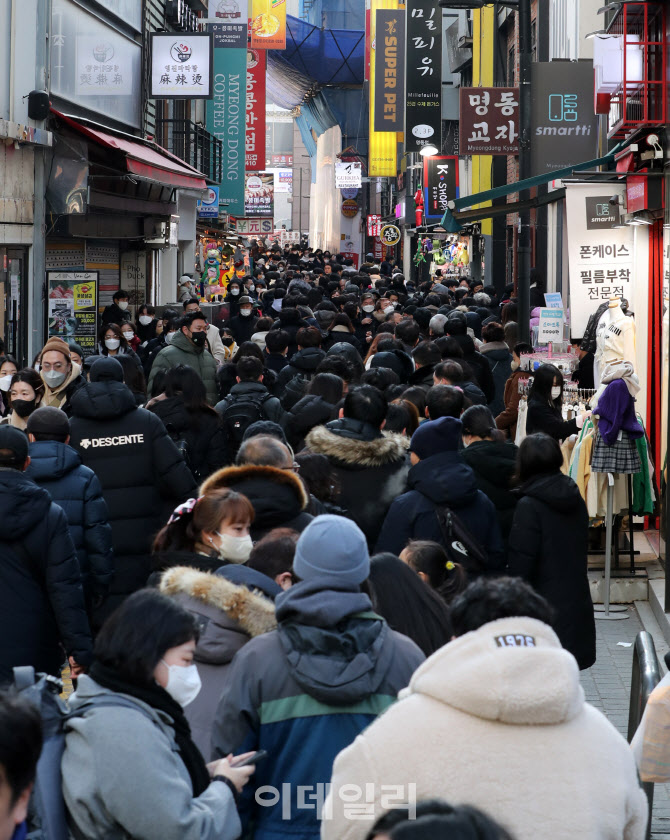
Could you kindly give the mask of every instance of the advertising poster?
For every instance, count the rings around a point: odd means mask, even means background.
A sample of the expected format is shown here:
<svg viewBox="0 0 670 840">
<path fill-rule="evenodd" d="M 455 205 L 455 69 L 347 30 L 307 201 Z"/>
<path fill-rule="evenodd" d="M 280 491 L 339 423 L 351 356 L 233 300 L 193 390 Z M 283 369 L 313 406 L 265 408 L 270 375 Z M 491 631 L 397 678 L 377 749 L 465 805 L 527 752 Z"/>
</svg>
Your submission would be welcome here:
<svg viewBox="0 0 670 840">
<path fill-rule="evenodd" d="M 442 51 L 442 11 L 434 0 L 408 0 L 406 7 L 407 48 L 406 59 L 405 152 L 419 152 L 428 142 L 441 149 Z"/>
<path fill-rule="evenodd" d="M 265 167 L 266 129 L 266 78 L 267 54 L 264 50 L 247 49 L 246 109 L 245 162 L 246 171 L 257 172 Z"/>
<path fill-rule="evenodd" d="M 286 50 L 286 0 L 251 0 L 251 11 L 250 32 L 252 49 L 269 50 Z"/>
<path fill-rule="evenodd" d="M 454 156 L 429 156 L 424 158 L 424 197 L 425 217 L 429 220 L 441 219 L 448 207 L 448 202 L 458 197 L 458 158 Z"/>
<path fill-rule="evenodd" d="M 196 99 L 210 99 L 212 89 L 212 38 L 209 33 L 190 33 L 151 34 L 151 98 Z"/>
<path fill-rule="evenodd" d="M 404 128 L 404 83 L 405 61 L 405 23 L 404 10 L 391 10 L 379 9 L 376 14 L 376 29 L 377 35 L 375 76 L 378 81 L 375 88 L 374 111 L 374 126 L 376 131 L 389 131 L 402 132 Z"/>
<path fill-rule="evenodd" d="M 98 272 L 72 272 L 48 271 L 47 275 L 48 293 L 48 335 L 61 337 L 66 341 L 71 338 L 82 347 L 85 356 L 96 353 L 97 334 Z"/>
<path fill-rule="evenodd" d="M 260 173 L 248 173 L 246 177 L 244 203 L 244 211 L 246 218 L 274 218 L 274 172 L 262 172 Z"/>
</svg>

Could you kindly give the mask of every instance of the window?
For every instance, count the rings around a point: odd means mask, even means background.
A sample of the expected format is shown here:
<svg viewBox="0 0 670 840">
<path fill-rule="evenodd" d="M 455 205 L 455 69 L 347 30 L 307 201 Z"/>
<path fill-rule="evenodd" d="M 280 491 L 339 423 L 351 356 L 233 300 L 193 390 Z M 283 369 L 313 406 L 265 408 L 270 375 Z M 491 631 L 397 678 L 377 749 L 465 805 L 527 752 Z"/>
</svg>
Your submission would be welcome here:
<svg viewBox="0 0 670 840">
<path fill-rule="evenodd" d="M 514 46 L 508 51 L 507 72 L 507 86 L 512 88 L 515 84 L 515 75 L 516 55 L 516 51 Z"/>
</svg>

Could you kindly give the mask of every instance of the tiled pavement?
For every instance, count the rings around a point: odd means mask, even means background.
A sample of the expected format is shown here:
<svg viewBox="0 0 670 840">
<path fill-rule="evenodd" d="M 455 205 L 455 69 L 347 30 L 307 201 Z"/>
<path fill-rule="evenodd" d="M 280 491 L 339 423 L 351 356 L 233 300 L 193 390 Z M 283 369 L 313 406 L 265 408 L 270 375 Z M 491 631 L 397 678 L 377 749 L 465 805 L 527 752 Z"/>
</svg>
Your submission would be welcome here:
<svg viewBox="0 0 670 840">
<path fill-rule="evenodd" d="M 627 738 L 628 717 L 633 650 L 633 646 L 625 647 L 618 643 L 633 643 L 638 632 L 643 629 L 637 611 L 630 605 L 627 609 L 629 619 L 621 621 L 596 620 L 597 642 L 597 657 L 595 665 L 582 673 L 581 678 L 587 701 L 603 712 L 623 736 Z M 670 785 L 656 784 L 655 789 L 652 828 L 652 838 L 670 837 Z"/>
</svg>

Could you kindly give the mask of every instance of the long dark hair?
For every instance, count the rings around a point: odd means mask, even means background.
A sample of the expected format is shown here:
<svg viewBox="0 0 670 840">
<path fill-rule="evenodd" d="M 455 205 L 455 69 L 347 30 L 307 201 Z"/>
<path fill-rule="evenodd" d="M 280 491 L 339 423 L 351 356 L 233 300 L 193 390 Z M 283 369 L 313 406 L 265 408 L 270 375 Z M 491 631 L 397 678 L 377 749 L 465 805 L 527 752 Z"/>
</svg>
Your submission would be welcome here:
<svg viewBox="0 0 670 840">
<path fill-rule="evenodd" d="M 492 413 L 488 407 L 483 405 L 473 405 L 467 409 L 461 416 L 462 428 L 462 435 L 477 437 L 483 439 L 491 439 L 497 442 L 504 440 L 503 434 L 498 430 Z"/>
<path fill-rule="evenodd" d="M 195 413 L 204 412 L 218 416 L 216 411 L 207 403 L 206 387 L 197 372 L 189 365 L 180 364 L 169 369 L 165 375 L 164 390 L 167 398 L 176 397 L 181 401 L 189 412 Z"/>
<path fill-rule="evenodd" d="M 446 603 L 450 603 L 453 598 L 466 588 L 468 581 L 466 572 L 461 564 L 450 562 L 445 550 L 439 543 L 426 540 L 411 540 L 403 551 L 403 555 L 409 567 L 416 573 L 420 572 L 427 576 L 430 587 L 438 593 Z"/>
<path fill-rule="evenodd" d="M 35 405 L 38 407 L 44 395 L 45 389 L 44 383 L 40 375 L 32 368 L 22 368 L 13 374 L 8 392 L 11 392 L 11 387 L 18 382 L 23 382 L 31 386 L 35 394 Z M 11 407 L 11 396 L 9 396 L 9 402 Z"/>
<path fill-rule="evenodd" d="M 521 484 L 537 476 L 554 474 L 560 472 L 563 465 L 563 455 L 559 444 L 557 440 L 544 433 L 536 433 L 527 436 L 522 442 L 517 455 L 517 468 L 515 482 Z"/>
<path fill-rule="evenodd" d="M 337 375 L 330 373 L 317 373 L 310 382 L 307 389 L 307 394 L 319 396 L 332 405 L 336 405 L 342 399 L 344 383 L 342 379 Z"/>
<path fill-rule="evenodd" d="M 561 372 L 556 366 L 549 364 L 543 364 L 533 373 L 533 383 L 529 395 L 529 401 L 534 399 L 540 402 L 551 404 L 554 408 L 560 411 L 563 386 L 563 377 Z M 557 399 L 553 400 L 551 396 L 551 390 L 554 385 L 555 378 L 561 389 L 561 393 Z"/>
<path fill-rule="evenodd" d="M 397 557 L 389 553 L 381 553 L 372 557 L 368 581 L 375 610 L 384 617 L 391 628 L 411 638 L 428 657 L 448 642 L 453 634 L 448 610 L 443 600 L 420 580 L 417 574 Z"/>
</svg>

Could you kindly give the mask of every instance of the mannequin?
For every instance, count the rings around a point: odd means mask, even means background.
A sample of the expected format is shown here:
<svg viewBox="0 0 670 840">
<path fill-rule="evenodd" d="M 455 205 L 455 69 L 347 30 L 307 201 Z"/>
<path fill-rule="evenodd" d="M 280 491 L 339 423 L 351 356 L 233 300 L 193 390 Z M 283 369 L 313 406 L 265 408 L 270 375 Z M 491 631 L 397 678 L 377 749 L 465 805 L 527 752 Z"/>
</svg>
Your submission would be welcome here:
<svg viewBox="0 0 670 840">
<path fill-rule="evenodd" d="M 415 221 L 417 229 L 423 225 L 424 201 L 424 196 L 423 189 L 420 184 L 414 196 L 415 208 Z"/>
<path fill-rule="evenodd" d="M 603 368 L 609 363 L 622 360 L 635 364 L 635 325 L 633 319 L 626 316 L 621 308 L 621 299 L 614 296 L 609 300 L 607 309 L 603 312 L 596 329 L 596 346 L 594 368 L 594 380 L 597 389 L 600 385 Z"/>
</svg>

